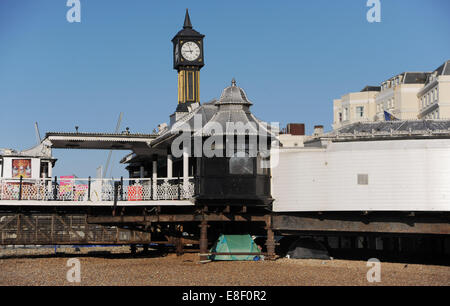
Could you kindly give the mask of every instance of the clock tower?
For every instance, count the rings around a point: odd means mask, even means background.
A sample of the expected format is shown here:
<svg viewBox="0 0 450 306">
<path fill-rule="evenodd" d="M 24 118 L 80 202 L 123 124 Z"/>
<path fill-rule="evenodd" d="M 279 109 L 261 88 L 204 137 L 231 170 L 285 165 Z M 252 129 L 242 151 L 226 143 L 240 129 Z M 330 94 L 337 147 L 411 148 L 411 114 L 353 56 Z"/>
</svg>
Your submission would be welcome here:
<svg viewBox="0 0 450 306">
<path fill-rule="evenodd" d="M 183 28 L 176 34 L 172 40 L 173 46 L 173 57 L 174 67 L 178 72 L 178 104 L 176 112 L 187 112 L 190 104 L 200 102 L 199 84 L 200 80 L 200 70 L 204 65 L 203 41 L 204 35 L 194 30 L 191 23 L 189 14 L 187 8 Z"/>
</svg>

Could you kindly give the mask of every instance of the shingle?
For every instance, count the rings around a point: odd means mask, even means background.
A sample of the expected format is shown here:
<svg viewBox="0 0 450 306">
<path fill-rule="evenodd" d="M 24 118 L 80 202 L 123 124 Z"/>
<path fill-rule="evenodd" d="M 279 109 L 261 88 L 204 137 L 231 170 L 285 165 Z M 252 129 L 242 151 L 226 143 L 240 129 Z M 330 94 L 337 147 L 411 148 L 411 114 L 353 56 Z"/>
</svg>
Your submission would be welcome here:
<svg viewBox="0 0 450 306">
<path fill-rule="evenodd" d="M 391 135 L 401 135 L 428 133 L 439 133 L 439 135 L 446 134 L 450 135 L 450 120 L 396 120 L 394 121 L 366 122 L 359 122 L 347 125 L 329 133 L 323 135 L 324 138 L 332 138 L 336 137 L 343 138 L 347 135 L 352 138 L 356 134 Z"/>
<path fill-rule="evenodd" d="M 406 72 L 405 75 L 403 83 L 406 84 L 425 84 L 426 80 L 427 82 L 428 75 L 431 73 L 427 72 Z"/>
</svg>

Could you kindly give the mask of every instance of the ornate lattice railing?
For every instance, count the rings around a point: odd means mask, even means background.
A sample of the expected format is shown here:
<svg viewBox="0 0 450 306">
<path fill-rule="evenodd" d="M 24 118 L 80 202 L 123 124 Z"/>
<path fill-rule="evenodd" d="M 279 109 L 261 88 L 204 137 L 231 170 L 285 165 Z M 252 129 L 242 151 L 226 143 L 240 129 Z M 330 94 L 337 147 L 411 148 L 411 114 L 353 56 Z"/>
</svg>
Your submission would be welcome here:
<svg viewBox="0 0 450 306">
<path fill-rule="evenodd" d="M 148 178 L 138 179 L 81 179 L 77 178 L 71 179 L 64 178 L 59 180 L 57 179 L 0 179 L 0 200 L 24 200 L 47 201 L 90 201 L 95 202 L 116 201 L 141 201 L 164 200 L 183 200 L 192 198 L 194 191 L 194 179 L 191 177 L 187 178 L 162 178 L 152 179 Z"/>
</svg>

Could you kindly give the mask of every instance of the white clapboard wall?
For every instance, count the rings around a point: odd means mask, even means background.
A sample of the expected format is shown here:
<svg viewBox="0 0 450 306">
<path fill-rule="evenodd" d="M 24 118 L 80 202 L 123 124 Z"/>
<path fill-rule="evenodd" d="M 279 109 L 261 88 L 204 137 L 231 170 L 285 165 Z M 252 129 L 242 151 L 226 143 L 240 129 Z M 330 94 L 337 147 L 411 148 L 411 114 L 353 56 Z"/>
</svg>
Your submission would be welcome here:
<svg viewBox="0 0 450 306">
<path fill-rule="evenodd" d="M 417 139 L 415 140 L 391 140 L 330 143 L 327 148 L 282 149 L 279 153 L 278 165 L 272 167 L 272 195 L 274 199 L 273 210 L 277 212 L 326 211 L 450 211 L 450 139 Z"/>
</svg>

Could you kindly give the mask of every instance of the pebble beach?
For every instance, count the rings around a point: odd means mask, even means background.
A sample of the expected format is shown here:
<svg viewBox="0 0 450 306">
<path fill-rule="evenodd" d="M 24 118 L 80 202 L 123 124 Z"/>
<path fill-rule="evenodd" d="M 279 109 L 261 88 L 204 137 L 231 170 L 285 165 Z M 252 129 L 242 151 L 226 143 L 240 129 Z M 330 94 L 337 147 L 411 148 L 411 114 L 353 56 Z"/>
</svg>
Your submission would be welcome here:
<svg viewBox="0 0 450 306">
<path fill-rule="evenodd" d="M 381 262 L 381 281 L 377 283 L 368 283 L 366 276 L 369 269 L 366 261 L 344 260 L 309 260 L 281 258 L 274 261 L 250 261 L 246 262 L 228 261 L 200 264 L 198 255 L 193 253 L 180 256 L 173 254 L 164 255 L 151 253 L 147 254 L 138 253 L 135 257 L 130 255 L 128 247 L 116 247 L 112 248 L 82 248 L 78 250 L 73 248 L 57 249 L 56 255 L 54 249 L 0 249 L 0 286 L 7 286 L 106 286 L 208 286 L 275 286 L 279 285 L 304 286 L 326 285 L 331 286 L 370 286 L 374 285 L 397 286 L 414 285 L 429 286 L 450 286 L 450 266 L 393 263 Z M 76 258 L 80 261 L 81 271 L 81 281 L 73 284 L 67 280 L 66 275 L 69 268 L 66 261 L 71 258 Z"/>
</svg>

